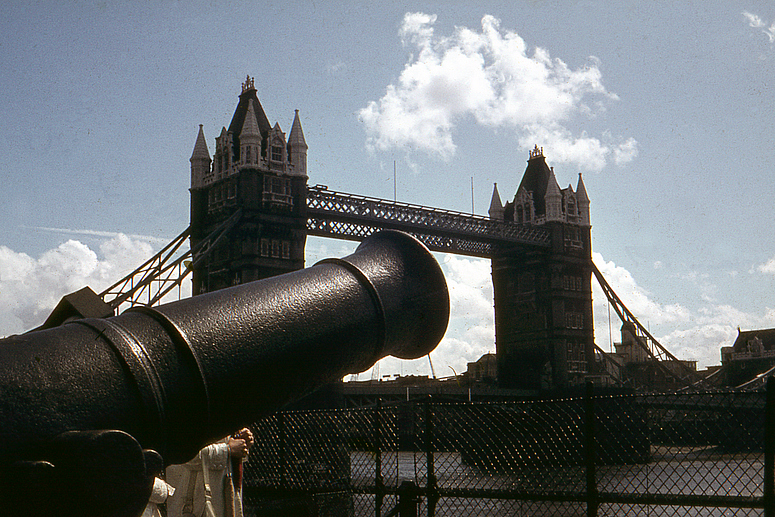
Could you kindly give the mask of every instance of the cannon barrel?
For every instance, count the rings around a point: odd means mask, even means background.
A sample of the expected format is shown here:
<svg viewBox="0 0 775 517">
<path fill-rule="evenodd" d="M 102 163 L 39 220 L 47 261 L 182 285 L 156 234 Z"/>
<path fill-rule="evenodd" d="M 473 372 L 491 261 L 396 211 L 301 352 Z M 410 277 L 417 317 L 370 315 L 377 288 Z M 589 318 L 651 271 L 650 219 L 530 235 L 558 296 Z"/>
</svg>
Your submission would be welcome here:
<svg viewBox="0 0 775 517">
<path fill-rule="evenodd" d="M 201 447 L 242 427 L 323 385 L 364 370 L 386 355 L 407 359 L 426 356 L 444 336 L 449 316 L 449 295 L 439 264 L 419 241 L 402 232 L 384 231 L 367 238 L 348 258 L 324 260 L 309 268 L 151 308 L 132 308 L 115 317 L 75 320 L 54 328 L 11 337 L 0 341 L 0 464 L 35 458 L 46 443 L 65 432 L 111 429 L 127 432 L 144 448 L 160 452 L 166 464 L 184 462 L 194 456 Z"/>
</svg>

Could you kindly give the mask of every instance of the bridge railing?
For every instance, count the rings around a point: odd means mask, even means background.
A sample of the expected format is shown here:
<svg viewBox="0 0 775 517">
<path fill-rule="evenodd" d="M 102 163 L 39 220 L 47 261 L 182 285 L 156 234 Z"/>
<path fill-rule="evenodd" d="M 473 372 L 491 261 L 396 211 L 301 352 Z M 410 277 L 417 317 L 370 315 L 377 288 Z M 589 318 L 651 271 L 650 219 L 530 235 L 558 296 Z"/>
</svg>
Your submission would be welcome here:
<svg viewBox="0 0 775 517">
<path fill-rule="evenodd" d="M 265 505 L 305 507 L 308 515 L 383 516 L 413 506 L 411 515 L 464 516 L 535 515 L 539 516 L 672 515 L 772 515 L 775 508 L 775 481 L 772 475 L 775 441 L 773 391 L 653 394 L 620 396 L 596 395 L 589 387 L 585 396 L 577 398 L 486 403 L 453 403 L 424 400 L 352 410 L 283 411 L 252 426 L 257 441 L 244 472 L 245 504 L 259 512 Z"/>
<path fill-rule="evenodd" d="M 547 229 L 535 226 L 508 223 L 470 214 L 332 191 L 322 186 L 309 187 L 307 199 L 308 229 L 312 235 L 347 237 L 360 240 L 379 228 L 390 228 L 406 231 L 421 238 L 425 237 L 435 251 L 452 251 L 488 257 L 491 253 L 490 245 L 498 244 L 523 244 L 545 247 L 550 245 L 550 234 Z"/>
</svg>

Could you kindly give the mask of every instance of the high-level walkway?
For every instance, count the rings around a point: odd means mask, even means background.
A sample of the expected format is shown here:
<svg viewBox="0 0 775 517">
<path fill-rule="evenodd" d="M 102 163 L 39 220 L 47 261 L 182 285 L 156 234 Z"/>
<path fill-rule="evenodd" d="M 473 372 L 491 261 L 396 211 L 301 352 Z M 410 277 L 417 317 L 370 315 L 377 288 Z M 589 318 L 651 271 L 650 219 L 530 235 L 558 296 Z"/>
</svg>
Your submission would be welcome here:
<svg viewBox="0 0 775 517">
<path fill-rule="evenodd" d="M 332 191 L 323 186 L 318 185 L 308 188 L 307 207 L 307 228 L 309 235 L 360 240 L 381 229 L 391 229 L 400 230 L 414 235 L 432 251 L 447 252 L 491 259 L 493 245 L 516 244 L 547 247 L 551 244 L 549 231 L 541 227 L 506 223 L 476 215 Z"/>
</svg>

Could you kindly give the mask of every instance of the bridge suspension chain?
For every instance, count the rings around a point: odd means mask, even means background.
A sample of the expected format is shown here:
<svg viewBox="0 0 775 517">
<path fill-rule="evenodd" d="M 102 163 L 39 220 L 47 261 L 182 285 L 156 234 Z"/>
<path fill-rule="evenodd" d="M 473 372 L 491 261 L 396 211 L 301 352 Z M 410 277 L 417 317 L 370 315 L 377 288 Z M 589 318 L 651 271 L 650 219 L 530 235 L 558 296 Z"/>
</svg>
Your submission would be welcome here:
<svg viewBox="0 0 775 517">
<path fill-rule="evenodd" d="M 183 281 L 199 262 L 206 258 L 219 242 L 237 223 L 243 214 L 239 209 L 193 248 L 184 251 L 180 250 L 190 235 L 190 227 L 185 230 L 162 249 L 135 270 L 102 292 L 99 296 L 115 311 L 123 304 L 151 306 L 156 304 L 176 287 L 180 288 Z"/>
<path fill-rule="evenodd" d="M 656 340 L 640 323 L 624 304 L 604 278 L 602 274 L 593 262 L 592 271 L 604 293 L 624 325 L 628 326 L 637 344 L 654 362 L 659 369 L 668 376 L 677 380 L 685 385 L 689 385 L 700 380 L 700 375 L 694 370 L 678 359 Z M 675 368 L 670 368 L 668 364 Z"/>
</svg>

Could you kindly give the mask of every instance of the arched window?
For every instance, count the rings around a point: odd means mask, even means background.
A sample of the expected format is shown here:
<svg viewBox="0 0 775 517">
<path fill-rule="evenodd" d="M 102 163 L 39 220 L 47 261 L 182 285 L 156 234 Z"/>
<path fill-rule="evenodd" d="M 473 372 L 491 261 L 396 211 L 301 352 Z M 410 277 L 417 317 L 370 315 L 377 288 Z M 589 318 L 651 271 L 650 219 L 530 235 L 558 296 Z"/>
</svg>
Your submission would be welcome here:
<svg viewBox="0 0 775 517">
<path fill-rule="evenodd" d="M 271 159 L 272 161 L 281 162 L 283 161 L 282 149 L 282 145 L 272 145 L 271 150 Z"/>
</svg>

